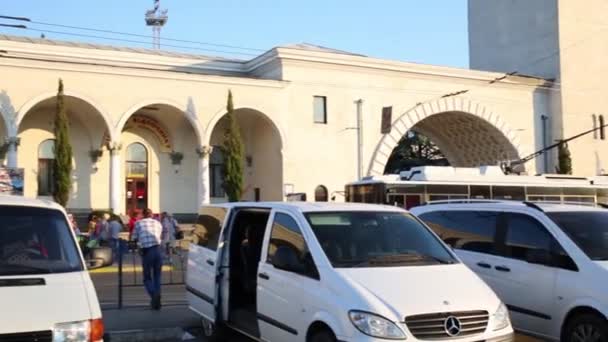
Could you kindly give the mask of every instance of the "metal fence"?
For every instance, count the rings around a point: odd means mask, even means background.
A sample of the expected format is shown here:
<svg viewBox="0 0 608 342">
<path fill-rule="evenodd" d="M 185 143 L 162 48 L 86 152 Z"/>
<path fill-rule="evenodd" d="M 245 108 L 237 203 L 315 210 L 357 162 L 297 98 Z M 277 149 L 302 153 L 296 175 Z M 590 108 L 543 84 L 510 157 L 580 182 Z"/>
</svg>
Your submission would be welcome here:
<svg viewBox="0 0 608 342">
<path fill-rule="evenodd" d="M 119 252 L 117 253 L 118 277 L 118 308 L 122 309 L 125 303 L 125 289 L 129 288 L 140 287 L 145 293 L 142 259 L 140 251 L 136 243 L 121 239 L 119 245 Z M 163 287 L 174 286 L 184 286 L 186 277 L 187 253 L 188 253 L 187 244 L 178 240 L 168 248 L 162 248 L 163 252 L 163 263 L 161 275 L 161 283 Z"/>
</svg>

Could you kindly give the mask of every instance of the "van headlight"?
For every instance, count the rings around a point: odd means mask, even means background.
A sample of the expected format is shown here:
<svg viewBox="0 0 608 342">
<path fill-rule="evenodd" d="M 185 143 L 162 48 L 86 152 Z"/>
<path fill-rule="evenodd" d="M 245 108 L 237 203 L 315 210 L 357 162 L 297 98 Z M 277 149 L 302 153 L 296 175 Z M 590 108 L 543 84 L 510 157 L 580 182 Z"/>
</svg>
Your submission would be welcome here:
<svg viewBox="0 0 608 342">
<path fill-rule="evenodd" d="M 406 339 L 404 332 L 393 322 L 380 316 L 365 312 L 359 311 L 349 311 L 349 317 L 353 325 L 361 332 L 369 336 L 387 339 L 397 339 L 401 340 Z"/>
<path fill-rule="evenodd" d="M 494 314 L 493 315 L 493 330 L 495 331 L 503 329 L 509 326 L 510 326 L 510 322 L 508 309 L 507 308 L 504 303 L 501 302 L 498 308 Z"/>
<path fill-rule="evenodd" d="M 88 342 L 89 340 L 91 328 L 90 323 L 87 319 L 86 321 L 73 322 L 65 323 L 55 324 L 53 331 L 53 342 Z"/>
</svg>

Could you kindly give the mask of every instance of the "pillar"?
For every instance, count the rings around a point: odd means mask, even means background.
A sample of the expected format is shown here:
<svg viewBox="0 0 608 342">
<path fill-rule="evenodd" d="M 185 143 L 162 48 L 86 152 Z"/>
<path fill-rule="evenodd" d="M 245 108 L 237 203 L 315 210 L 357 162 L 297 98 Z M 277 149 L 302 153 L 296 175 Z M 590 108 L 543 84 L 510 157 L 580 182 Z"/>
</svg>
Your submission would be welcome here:
<svg viewBox="0 0 608 342">
<path fill-rule="evenodd" d="M 211 203 L 210 202 L 210 193 L 209 160 L 212 150 L 212 146 L 201 146 L 196 150 L 199 156 L 198 165 L 198 197 L 197 195 L 199 206 Z"/>
<path fill-rule="evenodd" d="M 110 146 L 110 206 L 111 210 L 115 213 L 123 213 L 120 207 L 121 181 L 121 163 L 120 156 L 121 148 L 120 144 L 115 143 Z"/>
<path fill-rule="evenodd" d="M 8 145 L 7 158 L 7 167 L 10 168 L 17 168 L 18 166 L 17 153 L 18 147 L 20 143 L 20 138 L 18 137 L 10 137 L 5 141 Z"/>
</svg>

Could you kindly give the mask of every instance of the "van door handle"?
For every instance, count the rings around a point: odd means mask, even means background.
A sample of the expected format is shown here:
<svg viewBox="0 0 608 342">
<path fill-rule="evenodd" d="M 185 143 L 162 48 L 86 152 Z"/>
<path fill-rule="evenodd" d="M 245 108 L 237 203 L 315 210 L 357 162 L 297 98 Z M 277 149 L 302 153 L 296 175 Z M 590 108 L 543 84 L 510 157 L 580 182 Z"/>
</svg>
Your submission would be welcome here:
<svg viewBox="0 0 608 342">
<path fill-rule="evenodd" d="M 269 280 L 271 278 L 265 273 L 260 273 L 259 276 L 260 278 L 265 280 Z"/>
<path fill-rule="evenodd" d="M 211 259 L 207 259 L 206 262 L 208 265 L 213 266 L 215 265 L 215 262 Z"/>
<path fill-rule="evenodd" d="M 491 265 L 487 263 L 483 262 L 479 262 L 478 261 L 477 266 L 484 268 L 489 269 L 491 268 Z"/>
<path fill-rule="evenodd" d="M 505 272 L 509 272 L 511 271 L 510 268 L 509 268 L 505 266 L 495 266 L 495 269 L 498 271 Z"/>
</svg>

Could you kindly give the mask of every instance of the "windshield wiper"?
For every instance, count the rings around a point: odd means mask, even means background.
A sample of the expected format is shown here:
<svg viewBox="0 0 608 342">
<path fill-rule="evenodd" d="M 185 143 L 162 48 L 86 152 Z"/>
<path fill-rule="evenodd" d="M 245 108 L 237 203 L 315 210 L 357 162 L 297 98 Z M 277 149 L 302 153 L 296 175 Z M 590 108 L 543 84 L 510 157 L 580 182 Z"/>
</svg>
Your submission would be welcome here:
<svg viewBox="0 0 608 342">
<path fill-rule="evenodd" d="M 4 269 L 7 268 L 11 269 L 11 275 L 15 275 L 20 273 L 27 274 L 48 274 L 52 273 L 51 269 L 47 268 L 40 267 L 28 265 L 7 263 L 5 262 L 0 262 L 0 274 L 5 274 Z"/>
<path fill-rule="evenodd" d="M 369 265 L 389 265 L 404 264 L 412 262 L 418 262 L 426 260 L 431 260 L 443 264 L 451 264 L 455 263 L 451 260 L 447 260 L 429 255 L 420 254 L 416 253 L 402 253 L 400 254 L 394 254 L 384 255 L 373 257 L 365 261 L 356 264 L 350 267 L 361 267 Z"/>
</svg>

